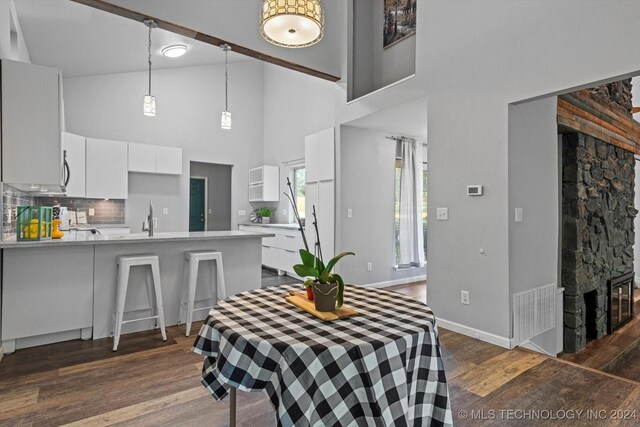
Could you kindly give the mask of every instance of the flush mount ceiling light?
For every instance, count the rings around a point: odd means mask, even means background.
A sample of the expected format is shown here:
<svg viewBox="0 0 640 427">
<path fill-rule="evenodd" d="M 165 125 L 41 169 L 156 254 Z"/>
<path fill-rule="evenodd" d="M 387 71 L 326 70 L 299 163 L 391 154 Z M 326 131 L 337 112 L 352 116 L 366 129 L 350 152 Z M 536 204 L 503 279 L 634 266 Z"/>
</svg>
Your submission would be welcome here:
<svg viewBox="0 0 640 427">
<path fill-rule="evenodd" d="M 173 44 L 175 45 L 170 45 L 163 48 L 162 51 L 163 55 L 170 58 L 175 58 L 179 57 L 183 55 L 187 52 L 188 49 L 186 45 L 180 44 Z"/>
<path fill-rule="evenodd" d="M 320 0 L 262 0 L 260 31 L 263 37 L 268 42 L 281 47 L 296 48 L 308 47 L 317 43 L 321 40 L 324 34 L 324 10 Z"/>
<path fill-rule="evenodd" d="M 227 44 L 223 44 L 219 46 L 225 53 L 225 110 L 221 114 L 221 129 L 231 129 L 232 120 L 231 118 L 231 114 L 228 110 L 228 52 L 232 48 Z"/>
<path fill-rule="evenodd" d="M 145 116 L 155 117 L 156 109 L 156 98 L 151 93 L 151 70 L 152 66 L 151 57 L 151 33 L 153 28 L 157 28 L 157 23 L 153 20 L 148 19 L 142 22 L 149 28 L 148 35 L 148 61 L 149 73 L 148 77 L 149 85 L 149 89 L 148 94 L 144 96 L 144 100 L 143 111 Z"/>
</svg>

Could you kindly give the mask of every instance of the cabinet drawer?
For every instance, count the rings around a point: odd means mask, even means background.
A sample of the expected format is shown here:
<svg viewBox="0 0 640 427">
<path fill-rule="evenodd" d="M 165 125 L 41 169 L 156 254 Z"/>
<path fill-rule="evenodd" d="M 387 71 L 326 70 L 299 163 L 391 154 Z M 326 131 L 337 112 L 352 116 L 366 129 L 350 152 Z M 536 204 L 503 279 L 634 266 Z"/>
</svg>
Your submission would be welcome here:
<svg viewBox="0 0 640 427">
<path fill-rule="evenodd" d="M 282 250 L 281 257 L 281 265 L 280 269 L 289 272 L 294 273 L 293 266 L 297 264 L 301 264 L 301 261 L 298 250 Z"/>
<path fill-rule="evenodd" d="M 293 250 L 297 252 L 305 246 L 300 235 L 291 235 L 287 234 L 279 236 L 279 247 L 280 247 L 286 250 Z"/>
<path fill-rule="evenodd" d="M 279 249 L 266 246 L 262 246 L 262 265 L 264 265 L 273 268 L 278 268 L 278 261 L 280 257 L 280 252 L 283 252 Z"/>
</svg>

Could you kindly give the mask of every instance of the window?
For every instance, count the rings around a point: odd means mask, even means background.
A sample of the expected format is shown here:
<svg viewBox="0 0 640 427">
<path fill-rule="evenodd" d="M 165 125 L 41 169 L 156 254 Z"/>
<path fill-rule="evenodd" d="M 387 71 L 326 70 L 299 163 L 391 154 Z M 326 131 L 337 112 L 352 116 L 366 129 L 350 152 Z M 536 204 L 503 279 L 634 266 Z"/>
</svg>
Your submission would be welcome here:
<svg viewBox="0 0 640 427">
<path fill-rule="evenodd" d="M 400 207 L 400 194 L 401 172 L 401 160 L 396 158 L 395 167 L 395 216 L 394 221 L 395 237 L 394 241 L 395 245 L 396 266 L 399 262 L 399 229 Z M 423 236 L 425 259 L 427 258 L 427 163 L 423 163 L 423 187 L 422 210 Z"/>
<path fill-rule="evenodd" d="M 294 177 L 293 182 L 295 197 L 295 201 L 298 212 L 301 220 L 305 220 L 305 167 L 295 168 L 293 172 Z"/>
</svg>

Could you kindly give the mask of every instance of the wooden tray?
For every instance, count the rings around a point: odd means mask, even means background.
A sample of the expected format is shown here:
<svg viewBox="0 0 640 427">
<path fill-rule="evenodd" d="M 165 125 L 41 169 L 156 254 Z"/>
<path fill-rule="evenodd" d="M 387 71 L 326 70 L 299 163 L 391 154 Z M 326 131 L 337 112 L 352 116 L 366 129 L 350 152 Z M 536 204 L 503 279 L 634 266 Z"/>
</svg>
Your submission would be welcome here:
<svg viewBox="0 0 640 427">
<path fill-rule="evenodd" d="M 332 312 L 320 312 L 316 310 L 314 302 L 307 299 L 306 295 L 299 292 L 289 291 L 289 295 L 285 297 L 286 301 L 324 321 L 330 321 L 355 316 L 359 313 L 354 309 L 346 305 L 344 305 L 339 309 Z"/>
</svg>

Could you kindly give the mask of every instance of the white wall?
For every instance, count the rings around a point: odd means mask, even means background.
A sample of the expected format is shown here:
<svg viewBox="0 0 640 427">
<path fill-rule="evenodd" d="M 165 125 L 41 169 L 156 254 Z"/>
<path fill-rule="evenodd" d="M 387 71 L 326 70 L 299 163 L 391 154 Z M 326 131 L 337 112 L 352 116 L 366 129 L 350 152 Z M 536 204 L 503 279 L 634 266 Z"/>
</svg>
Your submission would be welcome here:
<svg viewBox="0 0 640 427">
<path fill-rule="evenodd" d="M 557 97 L 552 96 L 537 100 L 509 106 L 508 125 L 509 148 L 508 153 L 509 186 L 508 215 L 509 241 L 509 280 L 510 286 L 509 303 L 512 304 L 513 294 L 553 283 L 559 283 L 558 270 L 559 225 L 560 206 L 558 156 L 557 117 Z M 556 333 L 563 328 L 563 318 L 557 319 L 556 328 L 534 339 L 535 343 L 547 353 L 554 356 L 562 349 L 557 349 Z M 515 223 L 515 208 L 523 208 L 523 221 Z"/>
<path fill-rule="evenodd" d="M 508 135 L 508 103 L 621 77 L 640 71 L 640 46 L 633 41 L 634 22 L 640 14 L 640 3 L 624 1 L 607 2 L 549 1 L 422 2 L 419 9 L 418 60 L 417 66 L 418 82 L 424 82 L 429 100 L 429 155 L 430 159 L 429 216 L 433 218 L 437 207 L 449 207 L 449 221 L 431 221 L 429 229 L 429 303 L 438 317 L 500 337 L 504 345 L 510 336 L 510 262 L 544 266 L 548 260 L 547 250 L 556 250 L 556 244 L 540 250 L 509 255 L 509 199 L 510 171 L 507 158 L 511 142 Z M 486 195 L 476 201 L 464 196 L 465 186 L 472 183 L 485 184 Z M 471 305 L 465 308 L 459 302 L 461 289 L 471 290 Z M 545 171 L 556 160 L 540 155 Z M 540 128 L 541 136 L 550 134 L 550 129 Z M 538 231 L 546 234 L 557 233 L 554 229 Z M 539 150 L 549 150 L 542 143 Z"/>
<path fill-rule="evenodd" d="M 130 174 L 129 197 L 126 203 L 126 218 L 133 231 L 140 228 L 142 219 L 147 213 L 149 199 L 153 197 L 159 223 L 159 231 L 188 230 L 189 182 L 189 161 L 195 161 L 233 165 L 232 229 L 248 218 L 236 216 L 239 209 L 249 210 L 247 170 L 263 161 L 263 66 L 260 62 L 248 61 L 229 65 L 229 108 L 233 116 L 233 129 L 220 130 L 220 113 L 224 108 L 224 65 L 194 67 L 153 71 L 153 93 L 157 98 L 157 114 L 154 119 L 142 115 L 142 99 L 147 90 L 147 72 L 142 72 L 64 79 L 67 130 L 84 136 L 183 148 L 183 173 L 180 177 L 170 176 Z M 163 206 L 169 209 L 169 215 L 162 215 Z"/>
<path fill-rule="evenodd" d="M 383 1 L 359 0 L 353 0 L 352 59 L 352 71 L 349 82 L 352 87 L 352 100 L 398 81 L 415 73 L 416 65 L 416 36 L 409 36 L 384 50 L 383 45 L 384 9 Z"/>
<path fill-rule="evenodd" d="M 356 256 L 343 259 L 340 264 L 340 274 L 347 278 L 349 283 L 363 285 L 384 282 L 425 275 L 425 268 L 412 268 L 395 271 L 395 235 L 394 230 L 396 142 L 385 138 L 387 134 L 349 126 L 341 126 L 340 137 L 341 208 L 336 214 L 337 222 L 342 223 L 339 238 L 341 250 L 349 250 L 355 252 Z M 367 262 L 372 262 L 372 272 L 367 271 Z M 352 209 L 352 218 L 347 218 L 347 209 Z"/>
<path fill-rule="evenodd" d="M 13 60 L 23 62 L 30 62 L 29 52 L 25 43 L 13 0 L 2 0 L 0 3 L 0 58 Z"/>
<path fill-rule="evenodd" d="M 281 192 L 287 192 L 286 178 L 292 168 L 286 166 L 282 163 L 304 158 L 304 137 L 335 125 L 336 121 L 336 112 L 340 110 L 340 99 L 344 99 L 345 91 L 336 84 L 321 80 L 299 73 L 287 70 L 273 65 L 265 64 L 264 69 L 264 165 L 280 166 L 281 197 L 275 222 L 291 222 L 292 220 L 281 213 L 284 208 L 291 215 L 290 204 Z M 258 161 L 250 167 L 259 166 Z"/>
</svg>

